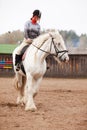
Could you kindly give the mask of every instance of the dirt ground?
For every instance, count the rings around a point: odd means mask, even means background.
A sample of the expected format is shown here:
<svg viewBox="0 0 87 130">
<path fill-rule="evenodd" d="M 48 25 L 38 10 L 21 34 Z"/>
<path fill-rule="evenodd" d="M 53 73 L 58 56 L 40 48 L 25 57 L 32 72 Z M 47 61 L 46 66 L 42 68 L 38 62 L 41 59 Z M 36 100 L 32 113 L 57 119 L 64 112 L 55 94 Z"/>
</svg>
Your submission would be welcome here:
<svg viewBox="0 0 87 130">
<path fill-rule="evenodd" d="M 33 112 L 29 112 L 31 111 L 26 112 L 22 106 L 17 106 L 15 102 L 16 102 L 17 94 L 15 89 L 13 86 L 13 78 L 0 78 L 0 130 L 87 130 L 87 79 L 60 79 L 44 78 L 41 84 L 39 93 L 38 94 L 35 99 L 35 102 L 37 107 L 37 111 Z"/>
</svg>

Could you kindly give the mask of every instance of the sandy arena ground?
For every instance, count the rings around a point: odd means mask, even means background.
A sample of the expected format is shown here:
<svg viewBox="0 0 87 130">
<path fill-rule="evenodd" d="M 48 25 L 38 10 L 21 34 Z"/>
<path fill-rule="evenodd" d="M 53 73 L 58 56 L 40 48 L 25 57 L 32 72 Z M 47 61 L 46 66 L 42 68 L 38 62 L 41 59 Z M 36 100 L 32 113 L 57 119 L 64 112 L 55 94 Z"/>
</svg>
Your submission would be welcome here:
<svg viewBox="0 0 87 130">
<path fill-rule="evenodd" d="M 40 90 L 38 94 L 35 98 L 35 102 L 38 109 L 34 112 L 29 112 L 31 111 L 26 112 L 22 106 L 17 106 L 15 102 L 16 102 L 16 100 L 17 94 L 15 89 L 12 84 L 13 84 L 13 78 L 0 78 L 0 130 L 87 130 L 87 79 L 60 79 L 44 78 L 41 84 Z"/>
</svg>

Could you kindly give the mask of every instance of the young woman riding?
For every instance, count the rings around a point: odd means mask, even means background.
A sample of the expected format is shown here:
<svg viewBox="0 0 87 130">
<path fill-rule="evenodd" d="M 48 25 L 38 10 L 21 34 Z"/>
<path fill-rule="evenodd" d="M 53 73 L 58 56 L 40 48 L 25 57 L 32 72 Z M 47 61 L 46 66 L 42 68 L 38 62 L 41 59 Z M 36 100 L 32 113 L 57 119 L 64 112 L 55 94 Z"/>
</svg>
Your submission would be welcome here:
<svg viewBox="0 0 87 130">
<path fill-rule="evenodd" d="M 33 15 L 31 19 L 25 23 L 24 30 L 24 39 L 22 43 L 20 45 L 18 49 L 15 57 L 15 61 L 16 71 L 19 71 L 20 69 L 20 64 L 22 59 L 21 52 L 21 51 L 23 48 L 24 47 L 32 43 L 32 40 L 40 35 L 40 25 L 38 23 L 39 20 L 40 22 L 41 14 L 40 10 L 34 10 Z"/>
</svg>

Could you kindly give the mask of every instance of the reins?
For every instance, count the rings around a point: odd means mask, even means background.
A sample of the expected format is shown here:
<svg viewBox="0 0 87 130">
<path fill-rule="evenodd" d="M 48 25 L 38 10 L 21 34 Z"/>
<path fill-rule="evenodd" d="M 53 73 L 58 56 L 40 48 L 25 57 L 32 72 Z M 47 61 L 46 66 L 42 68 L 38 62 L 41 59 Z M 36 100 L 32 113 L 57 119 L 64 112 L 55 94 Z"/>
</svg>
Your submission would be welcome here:
<svg viewBox="0 0 87 130">
<path fill-rule="evenodd" d="M 37 48 L 37 49 L 42 51 L 43 52 L 47 53 L 48 54 L 52 54 L 40 48 L 33 44 L 32 43 L 33 46 Z"/>
</svg>

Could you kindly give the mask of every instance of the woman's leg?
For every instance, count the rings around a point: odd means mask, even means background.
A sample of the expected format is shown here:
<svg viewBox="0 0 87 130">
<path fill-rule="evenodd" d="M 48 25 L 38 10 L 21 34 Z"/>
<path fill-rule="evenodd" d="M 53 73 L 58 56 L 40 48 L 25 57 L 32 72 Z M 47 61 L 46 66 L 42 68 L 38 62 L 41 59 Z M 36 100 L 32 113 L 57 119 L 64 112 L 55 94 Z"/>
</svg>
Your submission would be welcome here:
<svg viewBox="0 0 87 130">
<path fill-rule="evenodd" d="M 18 50 L 15 56 L 15 61 L 16 71 L 19 71 L 20 69 L 22 58 L 21 51 L 23 48 L 24 47 L 29 44 L 24 41 L 26 40 L 23 40 L 23 41 L 19 46 Z"/>
</svg>

